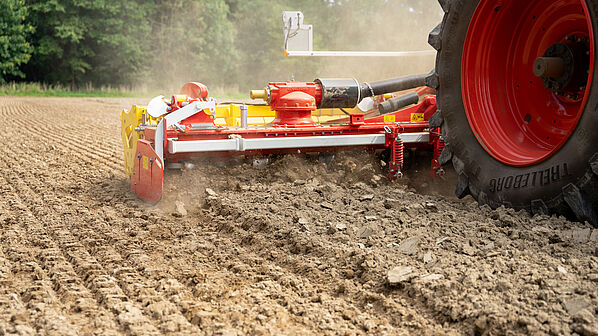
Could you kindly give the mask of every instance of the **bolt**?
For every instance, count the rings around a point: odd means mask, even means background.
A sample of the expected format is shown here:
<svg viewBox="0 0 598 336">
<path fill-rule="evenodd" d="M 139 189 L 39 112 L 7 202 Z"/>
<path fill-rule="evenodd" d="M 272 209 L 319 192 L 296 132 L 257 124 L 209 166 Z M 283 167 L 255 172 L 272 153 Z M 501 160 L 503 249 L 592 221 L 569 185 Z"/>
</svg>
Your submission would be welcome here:
<svg viewBox="0 0 598 336">
<path fill-rule="evenodd" d="M 139 153 L 138 152 L 137 158 L 141 158 L 141 154 Z"/>
</svg>

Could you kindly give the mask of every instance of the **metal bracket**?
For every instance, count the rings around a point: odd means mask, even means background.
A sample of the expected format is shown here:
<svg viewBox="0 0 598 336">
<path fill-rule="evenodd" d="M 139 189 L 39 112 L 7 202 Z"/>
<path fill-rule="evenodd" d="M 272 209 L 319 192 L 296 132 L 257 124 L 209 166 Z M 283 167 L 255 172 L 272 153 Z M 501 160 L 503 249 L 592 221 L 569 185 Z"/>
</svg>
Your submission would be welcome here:
<svg viewBox="0 0 598 336">
<path fill-rule="evenodd" d="M 207 101 L 198 101 L 194 102 L 175 111 L 167 115 L 162 119 L 166 119 L 166 128 L 170 127 L 179 122 L 186 119 L 202 110 L 207 109 L 214 114 L 216 113 L 216 102 L 212 97 Z"/>
<path fill-rule="evenodd" d="M 174 126 L 180 130 L 185 130 L 177 123 L 205 109 L 209 109 L 210 113 L 216 114 L 216 102 L 212 97 L 207 101 L 196 101 L 169 114 L 162 118 L 159 122 L 156 129 L 154 143 L 156 153 L 162 162 L 164 161 L 163 153 L 164 149 L 166 130 L 169 127 Z"/>
<path fill-rule="evenodd" d="M 156 133 L 155 131 L 154 145 L 154 149 L 160 161 L 164 162 L 163 158 L 164 144 L 166 133 L 166 127 L 164 118 L 162 119 L 161 119 L 157 126 Z"/>
</svg>

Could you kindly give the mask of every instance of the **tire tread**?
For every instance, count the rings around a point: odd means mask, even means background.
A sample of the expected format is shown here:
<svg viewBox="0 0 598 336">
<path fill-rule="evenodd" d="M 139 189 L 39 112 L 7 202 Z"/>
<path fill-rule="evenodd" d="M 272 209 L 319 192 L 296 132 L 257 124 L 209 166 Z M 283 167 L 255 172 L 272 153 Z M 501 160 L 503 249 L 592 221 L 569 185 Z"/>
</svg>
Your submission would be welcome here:
<svg viewBox="0 0 598 336">
<path fill-rule="evenodd" d="M 563 189 L 563 197 L 565 201 L 569 206 L 579 221 L 587 221 L 591 223 L 595 223 L 598 222 L 598 217 L 595 210 L 592 206 L 590 201 L 580 188 L 573 184 L 567 184 Z"/>
<path fill-rule="evenodd" d="M 460 173 L 458 177 L 457 185 L 455 191 L 456 196 L 460 199 L 462 199 L 468 195 L 472 194 L 471 193 L 469 186 L 469 180 L 468 176 L 464 173 Z"/>
</svg>

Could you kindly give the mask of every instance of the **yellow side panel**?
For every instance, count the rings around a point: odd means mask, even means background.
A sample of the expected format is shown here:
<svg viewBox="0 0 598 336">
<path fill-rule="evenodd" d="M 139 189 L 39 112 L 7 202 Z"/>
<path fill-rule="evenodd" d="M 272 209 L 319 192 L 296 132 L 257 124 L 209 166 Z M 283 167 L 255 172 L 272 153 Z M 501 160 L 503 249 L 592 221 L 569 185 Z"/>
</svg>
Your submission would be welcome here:
<svg viewBox="0 0 598 336">
<path fill-rule="evenodd" d="M 216 122 L 221 125 L 234 126 L 239 126 L 239 120 L 241 116 L 240 105 L 234 104 L 230 104 L 228 105 L 218 105 L 216 108 Z M 248 105 L 248 118 L 275 118 L 275 112 L 271 110 L 269 106 L 262 106 Z M 250 120 L 250 124 L 255 125 L 261 125 L 265 124 L 264 120 L 260 119 L 257 123 L 252 123 Z M 224 120 L 224 123 L 221 121 Z"/>
<path fill-rule="evenodd" d="M 124 168 L 126 173 L 130 176 L 133 174 L 134 168 L 134 158 L 136 150 L 137 141 L 141 136 L 140 132 L 135 131 L 135 128 L 142 123 L 142 114 L 144 113 L 145 109 L 139 106 L 133 105 L 129 112 L 124 108 L 120 115 L 121 123 L 121 135 L 124 151 Z"/>
<path fill-rule="evenodd" d="M 218 105 L 216 108 L 216 123 L 220 125 L 233 126 L 239 126 L 239 121 L 241 116 L 240 109 L 241 105 L 233 104 L 229 104 L 225 105 Z M 269 106 L 265 105 L 264 106 L 248 105 L 248 121 L 249 125 L 263 125 L 272 122 L 276 115 L 275 111 L 271 110 Z M 323 122 L 347 116 L 339 109 L 320 109 L 313 112 L 312 114 L 318 121 Z M 352 113 L 362 113 L 361 111 L 355 108 L 356 109 L 346 109 L 347 112 Z"/>
</svg>

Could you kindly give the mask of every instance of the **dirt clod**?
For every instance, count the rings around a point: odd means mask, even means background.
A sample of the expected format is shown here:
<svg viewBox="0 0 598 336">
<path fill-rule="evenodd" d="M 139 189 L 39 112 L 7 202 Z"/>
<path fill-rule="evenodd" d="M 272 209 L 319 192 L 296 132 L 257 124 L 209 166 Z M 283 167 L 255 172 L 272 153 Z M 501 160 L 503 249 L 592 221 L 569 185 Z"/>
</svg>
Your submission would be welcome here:
<svg viewBox="0 0 598 336">
<path fill-rule="evenodd" d="M 413 255 L 417 253 L 419 242 L 420 241 L 419 237 L 410 237 L 401 242 L 398 246 L 398 250 L 407 255 Z"/>
<path fill-rule="evenodd" d="M 390 285 L 394 285 L 408 281 L 417 276 L 417 275 L 410 266 L 397 266 L 388 272 L 387 278 Z"/>
<path fill-rule="evenodd" d="M 187 210 L 185 209 L 185 205 L 183 202 L 179 201 L 175 202 L 176 212 L 180 218 L 187 215 Z"/>
</svg>

